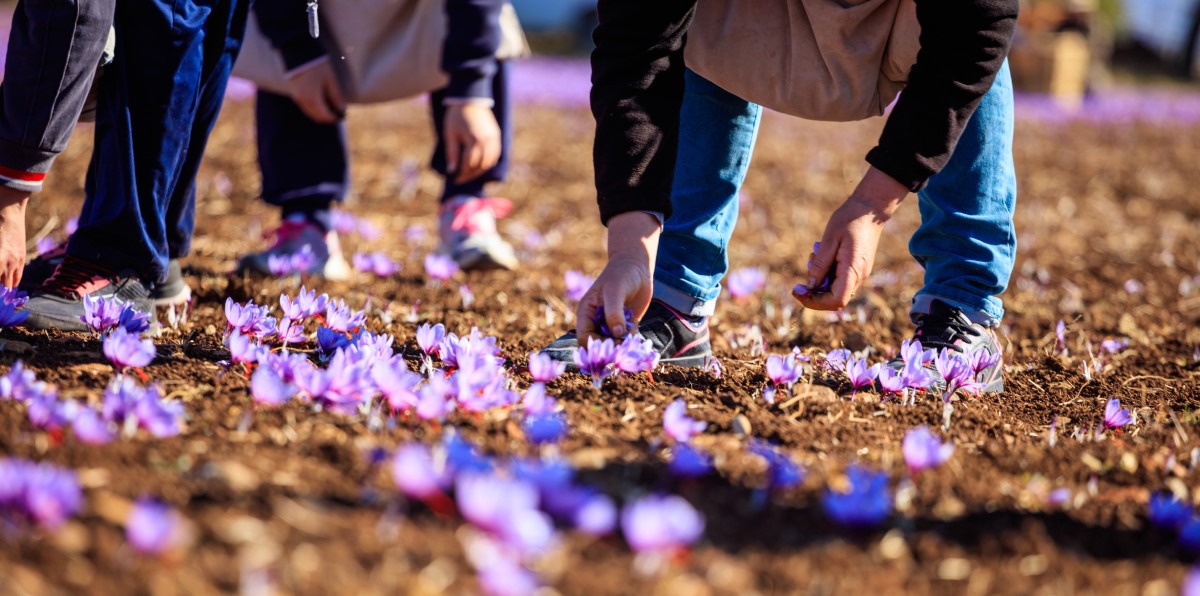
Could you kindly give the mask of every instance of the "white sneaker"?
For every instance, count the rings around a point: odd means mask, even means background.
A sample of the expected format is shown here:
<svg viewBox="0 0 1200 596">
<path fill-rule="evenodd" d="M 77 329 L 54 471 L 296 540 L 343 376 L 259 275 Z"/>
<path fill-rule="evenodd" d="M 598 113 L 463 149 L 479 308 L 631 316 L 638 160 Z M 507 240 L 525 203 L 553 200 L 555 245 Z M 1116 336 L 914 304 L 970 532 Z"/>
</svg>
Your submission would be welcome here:
<svg viewBox="0 0 1200 596">
<path fill-rule="evenodd" d="M 276 277 L 286 277 L 292 275 L 313 275 L 336 281 L 348 279 L 350 275 L 350 267 L 343 255 L 336 232 L 326 231 L 319 225 L 302 216 L 293 216 L 284 220 L 274 232 L 275 241 L 271 247 L 261 252 L 247 254 L 239 259 L 237 273 L 249 272 Z"/>
<path fill-rule="evenodd" d="M 516 269 L 519 264 L 512 246 L 500 237 L 496 227 L 496 219 L 506 217 L 512 210 L 511 200 L 500 198 L 479 198 L 459 195 L 442 205 L 439 215 L 439 229 L 440 245 L 438 251 L 452 257 L 462 270 L 473 270 Z"/>
</svg>

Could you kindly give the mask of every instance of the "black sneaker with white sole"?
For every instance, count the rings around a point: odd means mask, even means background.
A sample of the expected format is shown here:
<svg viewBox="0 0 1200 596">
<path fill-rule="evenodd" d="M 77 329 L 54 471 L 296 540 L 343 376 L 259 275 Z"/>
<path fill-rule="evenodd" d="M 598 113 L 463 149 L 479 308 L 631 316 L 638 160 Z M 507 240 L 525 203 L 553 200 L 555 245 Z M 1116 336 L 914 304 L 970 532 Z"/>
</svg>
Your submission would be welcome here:
<svg viewBox="0 0 1200 596">
<path fill-rule="evenodd" d="M 1000 354 L 995 363 L 976 374 L 976 380 L 982 393 L 1003 393 L 1003 362 L 1002 351 L 998 338 L 992 329 L 972 322 L 962 310 L 938 300 L 932 300 L 929 314 L 914 313 L 912 317 L 917 329 L 913 338 L 920 341 L 923 348 L 937 351 L 952 350 L 967 356 L 981 349 L 991 356 Z M 945 389 L 946 383 L 931 362 L 925 366 L 930 369 L 934 379 L 932 390 L 939 394 Z M 888 367 L 901 372 L 906 364 L 899 356 L 886 363 Z"/>
<path fill-rule="evenodd" d="M 30 298 L 25 307 L 29 314 L 23 326 L 32 329 L 56 329 L 64 331 L 87 331 L 88 327 L 82 320 L 85 311 L 84 296 L 114 298 L 131 305 L 140 312 L 152 313 L 154 305 L 148 288 L 138 279 L 130 274 L 113 272 L 101 266 L 67 255 L 55 271 Z"/>
<path fill-rule="evenodd" d="M 66 256 L 66 244 L 64 243 L 27 262 L 18 288 L 31 295 L 39 291 L 47 279 L 51 277 Z M 190 301 L 192 292 L 183 276 L 180 263 L 177 259 L 170 259 L 168 266 L 168 273 L 166 281 L 151 288 L 150 297 L 155 306 L 182 306 Z"/>
<path fill-rule="evenodd" d="M 694 368 L 705 368 L 712 355 L 707 317 L 688 317 L 661 302 L 654 300 L 639 324 L 638 331 L 641 336 L 650 340 L 661 357 L 660 364 Z M 555 360 L 566 362 L 571 370 L 575 370 L 574 355 L 578 347 L 576 333 L 569 332 L 553 342 L 541 351 Z"/>
</svg>

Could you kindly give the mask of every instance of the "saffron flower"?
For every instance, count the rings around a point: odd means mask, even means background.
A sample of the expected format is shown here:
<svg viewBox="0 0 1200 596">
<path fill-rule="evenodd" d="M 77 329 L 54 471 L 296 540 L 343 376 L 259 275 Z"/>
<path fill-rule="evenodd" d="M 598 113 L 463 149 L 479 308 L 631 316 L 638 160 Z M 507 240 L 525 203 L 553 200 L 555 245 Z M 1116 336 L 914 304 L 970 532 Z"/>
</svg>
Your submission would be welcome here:
<svg viewBox="0 0 1200 596">
<path fill-rule="evenodd" d="M 476 526 L 498 538 L 507 546 L 523 554 L 531 555 L 545 552 L 555 540 L 553 523 L 548 515 L 538 509 L 539 491 L 533 484 L 488 473 L 467 472 L 458 474 L 455 484 L 455 497 L 463 517 Z"/>
<path fill-rule="evenodd" d="M 603 306 L 600 306 L 593 317 L 592 321 L 594 325 L 601 337 L 609 338 L 614 337 L 612 330 L 608 327 L 607 317 Z M 633 319 L 633 312 L 626 306 L 623 310 L 625 330 L 629 333 L 634 333 L 637 329 L 636 323 Z"/>
<path fill-rule="evenodd" d="M 925 390 L 932 386 L 935 380 L 933 371 L 922 365 L 918 365 L 914 363 L 906 363 L 902 371 L 902 380 L 907 389 L 918 390 Z"/>
<path fill-rule="evenodd" d="M 541 383 L 534 383 L 529 387 L 524 396 L 522 402 L 525 411 L 528 415 L 537 416 L 545 415 L 556 411 L 557 404 L 555 400 L 547 395 L 545 385 Z"/>
<path fill-rule="evenodd" d="M 617 369 L 628 374 L 634 374 L 645 371 L 652 371 L 658 366 L 661 356 L 654 348 L 652 341 L 629 333 L 621 344 L 617 346 L 614 363 Z"/>
<path fill-rule="evenodd" d="M 831 489 L 826 490 L 822 499 L 822 504 L 826 513 L 832 520 L 840 525 L 863 529 L 874 527 L 881 523 L 890 515 L 892 508 L 892 496 L 888 486 L 888 478 L 885 473 L 872 471 L 856 466 L 852 466 L 845 471 L 850 485 L 848 492 L 838 492 Z"/>
<path fill-rule="evenodd" d="M 163 400 L 156 386 L 141 387 L 128 377 L 117 377 L 109 384 L 103 397 L 102 414 L 104 419 L 117 425 L 129 429 L 143 428 L 158 439 L 177 435 L 181 432 L 184 409 L 180 402 Z"/>
<path fill-rule="evenodd" d="M 899 394 L 904 392 L 907 386 L 902 369 L 898 370 L 886 366 L 881 368 L 878 378 L 878 382 L 881 390 L 884 394 Z"/>
<path fill-rule="evenodd" d="M 425 272 L 429 278 L 443 282 L 447 281 L 455 275 L 459 270 L 459 266 L 451 256 L 434 253 L 430 253 L 425 257 L 424 264 Z"/>
<path fill-rule="evenodd" d="M 432 376 L 427 384 L 421 386 L 415 410 L 419 418 L 423 420 L 442 420 L 455 409 L 456 403 L 453 398 L 454 386 L 444 377 Z"/>
<path fill-rule="evenodd" d="M 847 349 L 838 349 L 832 350 L 825 355 L 824 362 L 824 366 L 827 370 L 834 371 L 843 371 L 847 362 L 852 359 L 852 353 Z"/>
<path fill-rule="evenodd" d="M 589 337 L 587 348 L 578 348 L 573 357 L 576 365 L 582 373 L 591 376 L 594 384 L 597 389 L 601 386 L 603 379 L 613 374 L 613 366 L 616 355 L 616 347 L 612 339 L 597 340 Z"/>
<path fill-rule="evenodd" d="M 686 413 L 687 407 L 684 399 L 677 399 L 665 409 L 663 427 L 665 432 L 672 438 L 681 443 L 686 443 L 694 436 L 704 431 L 707 427 L 707 423 L 690 418 Z"/>
<path fill-rule="evenodd" d="M 704 370 L 715 378 L 720 379 L 723 374 L 723 367 L 719 359 L 714 356 L 710 356 L 707 360 L 705 364 Z"/>
<path fill-rule="evenodd" d="M 280 295 L 280 305 L 285 318 L 295 321 L 300 321 L 317 316 L 325 312 L 328 306 L 329 298 L 327 294 L 317 295 L 315 290 L 309 290 L 302 286 L 295 299 L 285 294 Z"/>
<path fill-rule="evenodd" d="M 317 330 L 317 339 L 318 349 L 324 357 L 330 357 L 336 352 L 350 345 L 350 339 L 343 333 L 334 330 L 324 326 L 320 326 Z"/>
<path fill-rule="evenodd" d="M 900 355 L 903 362 L 919 367 L 934 362 L 937 355 L 936 351 L 932 349 L 924 349 L 919 339 L 911 339 L 902 342 L 900 348 Z"/>
<path fill-rule="evenodd" d="M 130 510 L 125 523 L 126 540 L 135 550 L 144 555 L 158 555 L 172 546 L 177 536 L 180 523 L 178 514 L 166 504 L 147 498 L 141 498 L 134 503 Z"/>
<path fill-rule="evenodd" d="M 1130 424 L 1133 420 L 1131 413 L 1128 409 L 1121 408 L 1119 399 L 1113 398 L 1107 402 L 1104 414 L 1104 423 L 1107 428 L 1112 429 L 1116 429 Z"/>
<path fill-rule="evenodd" d="M 1161 529 L 1177 531 L 1193 517 L 1194 512 L 1191 505 L 1169 493 L 1160 492 L 1153 494 L 1150 498 L 1148 506 L 1148 518 L 1152 525 Z"/>
<path fill-rule="evenodd" d="M 686 549 L 702 536 L 705 525 L 704 517 L 684 499 L 674 495 L 649 495 L 636 500 L 628 504 L 621 513 L 621 527 L 626 540 L 632 549 L 640 553 L 654 553 L 667 554 Z"/>
<path fill-rule="evenodd" d="M 1102 353 L 1115 354 L 1127 348 L 1130 343 L 1128 339 L 1106 339 L 1101 342 L 1100 348 Z"/>
<path fill-rule="evenodd" d="M 424 354 L 428 356 L 436 355 L 446 335 L 446 329 L 441 323 L 431 326 L 427 322 L 418 327 L 416 334 L 416 338 L 418 345 Z"/>
<path fill-rule="evenodd" d="M 6 374 L 0 377 L 0 399 L 11 400 L 22 402 L 27 400 L 31 397 L 43 393 L 45 384 L 37 380 L 34 372 L 26 368 L 22 360 L 17 360 Z"/>
<path fill-rule="evenodd" d="M 81 490 L 74 472 L 48 463 L 37 463 L 27 460 L 11 458 L 0 458 L 0 517 L 22 520 L 34 523 L 51 530 L 55 529 L 80 510 L 83 499 Z"/>
<path fill-rule="evenodd" d="M 97 297 L 93 298 L 90 294 L 83 297 L 84 313 L 80 320 L 98 334 L 103 334 L 117 326 L 118 326 L 124 306 L 117 298 Z"/>
<path fill-rule="evenodd" d="M 325 316 L 326 320 L 325 325 L 331 329 L 344 333 L 354 333 L 364 325 L 366 316 L 364 311 L 354 311 L 347 306 L 343 300 L 334 301 L 330 300 L 327 307 Z"/>
<path fill-rule="evenodd" d="M 406 361 L 401 357 L 396 357 L 375 363 L 371 371 L 371 378 L 382 394 L 386 397 L 393 412 L 410 410 L 416 407 L 419 400 L 419 395 L 417 387 L 424 378 L 420 375 L 413 372 L 409 369 Z"/>
<path fill-rule="evenodd" d="M 575 302 L 579 302 L 594 283 L 596 279 L 576 270 L 568 270 L 564 275 L 564 279 L 566 287 L 566 297 L 568 301 Z"/>
<path fill-rule="evenodd" d="M 72 420 L 72 425 L 76 438 L 81 442 L 92 445 L 102 445 L 111 442 L 115 437 L 107 421 L 105 421 L 97 411 L 89 407 L 80 407 Z"/>
<path fill-rule="evenodd" d="M 952 443 L 944 443 L 925 425 L 907 431 L 902 443 L 902 450 L 909 472 L 914 476 L 924 470 L 937 467 L 949 459 L 953 453 L 955 448 Z"/>
<path fill-rule="evenodd" d="M 938 355 L 934 362 L 936 370 L 946 382 L 946 386 L 943 397 L 948 401 L 957 390 L 977 391 L 976 372 L 968 360 L 952 350 L 944 349 Z"/>
<path fill-rule="evenodd" d="M 565 372 L 566 367 L 566 363 L 554 360 L 549 355 L 542 353 L 530 353 L 528 360 L 528 365 L 529 371 L 534 381 L 540 383 L 549 383 Z"/>
<path fill-rule="evenodd" d="M 436 463 L 429 447 L 419 443 L 410 443 L 398 447 L 392 459 L 392 472 L 397 488 L 408 497 L 423 500 L 427 500 L 445 492 L 452 482 L 452 477 L 444 462 L 440 464 Z"/>
<path fill-rule="evenodd" d="M 232 362 L 249 365 L 258 362 L 259 360 L 267 350 L 257 341 L 251 336 L 242 334 L 235 329 L 230 335 L 228 339 L 228 345 Z"/>
<path fill-rule="evenodd" d="M 117 326 L 124 329 L 132 334 L 139 335 L 145 332 L 149 329 L 151 324 L 149 314 L 138 311 L 130 304 L 125 304 L 120 312 L 118 317 Z"/>
<path fill-rule="evenodd" d="M 604 536 L 610 534 L 615 526 L 618 515 L 616 506 L 608 496 L 601 494 L 592 494 L 584 500 L 582 504 L 576 509 L 574 517 L 573 524 L 578 531 L 593 536 Z"/>
<path fill-rule="evenodd" d="M 527 438 L 535 444 L 551 443 L 559 441 L 569 431 L 569 426 L 565 417 L 560 413 L 555 412 L 546 414 L 528 416 L 523 425 L 523 429 Z"/>
<path fill-rule="evenodd" d="M 751 452 L 767 461 L 768 467 L 767 472 L 768 488 L 774 490 L 783 490 L 797 486 L 805 479 L 805 472 L 792 459 L 768 443 L 756 440 L 749 445 Z"/>
<path fill-rule="evenodd" d="M 18 310 L 12 303 L 0 303 L 0 327 L 10 327 L 19 325 L 27 319 L 29 312 L 24 310 Z"/>
<path fill-rule="evenodd" d="M 138 336 L 127 331 L 123 328 L 117 327 L 106 337 L 103 343 L 103 353 L 118 370 L 123 370 L 129 368 L 140 368 L 149 365 L 154 359 L 156 352 L 153 342 L 149 340 L 143 340 Z"/>
<path fill-rule="evenodd" d="M 295 397 L 299 390 L 295 385 L 286 381 L 274 370 L 268 366 L 261 366 L 252 374 L 250 390 L 254 402 L 260 405 L 271 407 L 282 405 Z"/>
<path fill-rule="evenodd" d="M 730 273 L 727 280 L 727 287 L 731 296 L 736 300 L 742 300 L 761 290 L 765 286 L 766 276 L 763 270 L 758 268 L 740 268 Z"/>
<path fill-rule="evenodd" d="M 263 339 L 275 334 L 278 323 L 275 318 L 269 315 L 270 307 L 261 307 L 248 300 L 245 304 L 235 303 L 231 298 L 227 298 L 225 305 L 225 312 L 227 320 L 227 331 L 237 330 L 245 335 L 250 335 Z"/>
<path fill-rule="evenodd" d="M 28 302 L 29 298 L 26 292 L 9 288 L 0 285 L 0 303 L 9 304 L 16 308 L 22 307 Z"/>
<path fill-rule="evenodd" d="M 858 360 L 853 360 L 847 364 L 846 371 L 847 378 L 851 384 L 853 392 L 852 395 L 862 388 L 869 387 L 875 380 L 878 376 L 881 365 L 877 364 L 869 367 L 865 358 Z"/>
<path fill-rule="evenodd" d="M 400 271 L 400 265 L 385 254 L 381 252 L 373 252 L 371 253 L 356 253 L 352 258 L 352 262 L 355 268 L 362 272 L 374 274 L 375 276 L 383 278 L 389 277 Z"/>
<path fill-rule="evenodd" d="M 59 244 L 52 236 L 45 236 L 37 241 L 35 247 L 35 252 L 39 257 L 53 250 L 59 246 Z"/>
<path fill-rule="evenodd" d="M 977 375 L 990 368 L 1000 362 L 1002 355 L 998 352 L 991 352 L 985 349 L 981 348 L 969 353 L 966 358 L 971 367 L 972 371 Z"/>
<path fill-rule="evenodd" d="M 1066 344 L 1065 331 L 1066 329 L 1064 320 L 1059 320 L 1055 328 L 1056 342 L 1055 352 L 1065 357 L 1068 353 L 1068 349 Z"/>
<path fill-rule="evenodd" d="M 709 456 L 686 443 L 679 443 L 672 450 L 672 455 L 669 465 L 669 472 L 674 476 L 684 478 L 694 478 L 701 477 L 709 473 L 712 468 L 712 461 Z"/>
<path fill-rule="evenodd" d="M 766 361 L 765 370 L 768 377 L 777 388 L 782 386 L 790 388 L 803 374 L 803 365 L 797 360 L 793 354 L 782 356 L 775 354 L 771 354 Z"/>
</svg>

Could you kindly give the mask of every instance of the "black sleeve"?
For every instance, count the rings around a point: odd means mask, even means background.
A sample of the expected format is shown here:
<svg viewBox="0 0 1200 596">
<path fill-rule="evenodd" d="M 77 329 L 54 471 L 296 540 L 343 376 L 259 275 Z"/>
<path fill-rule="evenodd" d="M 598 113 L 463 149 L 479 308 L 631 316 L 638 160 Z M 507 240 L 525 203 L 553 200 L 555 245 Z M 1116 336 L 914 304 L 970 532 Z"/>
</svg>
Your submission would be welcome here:
<svg viewBox="0 0 1200 596">
<path fill-rule="evenodd" d="M 919 53 L 906 87 L 900 96 L 884 128 L 879 144 L 866 155 L 869 163 L 914 191 L 923 187 L 928 179 L 945 166 L 971 116 L 988 90 L 1007 56 L 1015 29 L 1019 0 L 917 0 L 917 14 L 921 28 Z"/>
<path fill-rule="evenodd" d="M 598 25 L 594 33 L 595 48 L 591 56 L 592 73 L 591 108 L 597 123 L 593 155 L 601 219 L 605 224 L 614 215 L 631 211 L 656 211 L 669 218 L 671 211 L 670 197 L 679 136 L 679 116 L 684 90 L 684 49 L 685 35 L 694 15 L 696 0 L 652 0 L 646 3 L 623 0 L 598 0 Z"/>
<path fill-rule="evenodd" d="M 271 43 L 281 54 L 285 64 L 285 68 L 289 71 L 325 55 L 326 50 L 319 40 L 312 38 L 309 33 L 306 7 L 308 3 L 303 0 L 255 0 L 252 5 L 260 28 Z"/>
<path fill-rule="evenodd" d="M 505 0 L 447 0 L 446 5 L 448 28 L 443 48 L 442 67 L 450 79 L 445 91 L 448 98 L 491 98 L 494 77 L 498 69 L 496 54 L 500 44 L 502 35 L 499 23 L 499 16 Z"/>
</svg>

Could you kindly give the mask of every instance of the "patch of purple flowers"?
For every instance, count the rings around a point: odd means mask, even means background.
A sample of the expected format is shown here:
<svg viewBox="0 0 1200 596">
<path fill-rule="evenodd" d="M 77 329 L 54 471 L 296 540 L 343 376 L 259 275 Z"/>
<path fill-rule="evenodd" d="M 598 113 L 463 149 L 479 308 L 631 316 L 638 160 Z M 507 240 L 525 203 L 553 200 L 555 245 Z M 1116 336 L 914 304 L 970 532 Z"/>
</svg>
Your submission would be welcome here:
<svg viewBox="0 0 1200 596">
<path fill-rule="evenodd" d="M 48 463 L 37 463 L 27 460 L 11 458 L 0 458 L 0 513 L 5 518 L 33 523 L 53 531 L 82 508 L 83 496 L 74 472 Z"/>
<path fill-rule="evenodd" d="M 371 253 L 356 253 L 352 258 L 353 266 L 361 272 L 373 274 L 378 277 L 385 278 L 394 275 L 400 271 L 400 265 L 385 254 L 381 252 L 373 252 Z"/>
<path fill-rule="evenodd" d="M 865 529 L 874 527 L 885 521 L 892 511 L 892 496 L 889 488 L 887 475 L 882 472 L 876 472 L 857 466 L 851 466 L 845 471 L 850 486 L 848 491 L 842 493 L 828 488 L 822 496 L 822 505 L 829 518 L 840 525 L 854 528 Z"/>
<path fill-rule="evenodd" d="M 632 549 L 640 553 L 652 553 L 667 554 L 686 549 L 703 535 L 705 524 L 703 516 L 682 497 L 671 495 L 649 495 L 636 500 L 626 505 L 621 514 L 621 527 L 626 540 Z"/>
<path fill-rule="evenodd" d="M 157 354 L 153 341 L 141 339 L 138 335 L 131 333 L 120 327 L 115 327 L 103 342 L 103 353 L 118 371 L 130 368 L 141 368 L 149 365 Z"/>
</svg>

